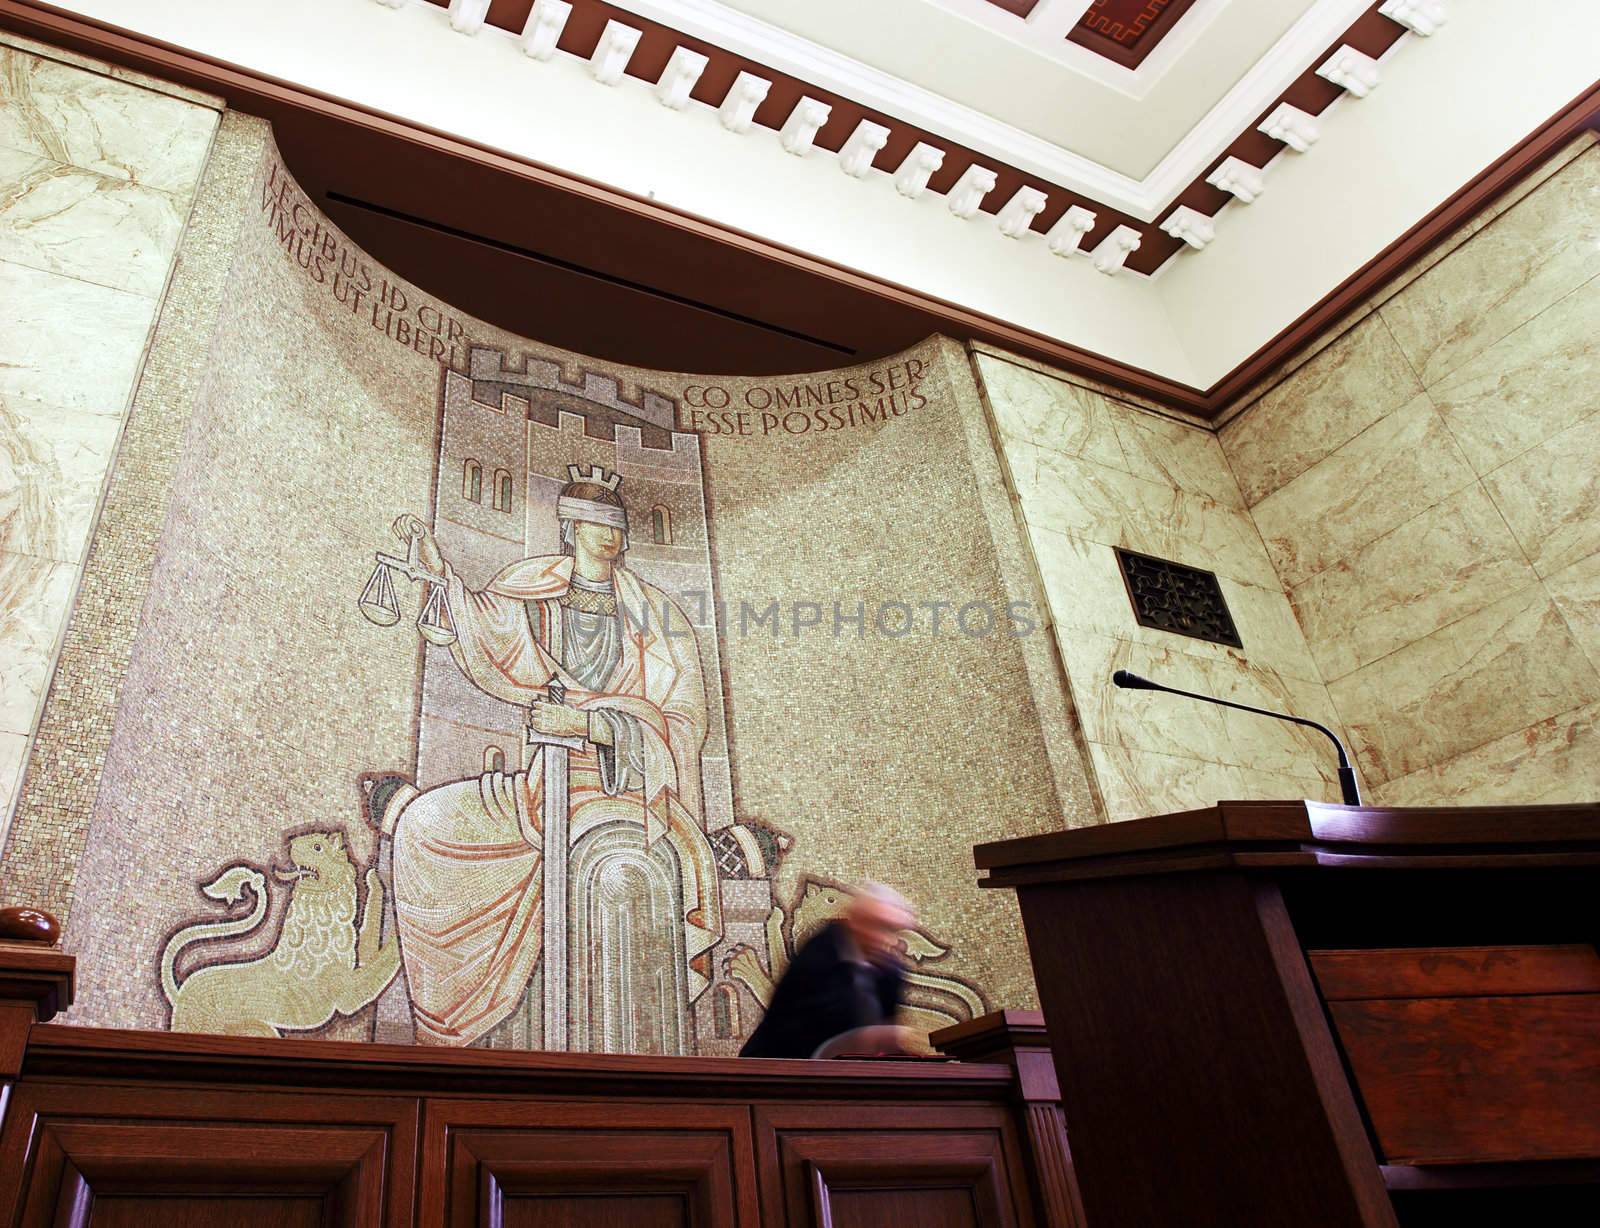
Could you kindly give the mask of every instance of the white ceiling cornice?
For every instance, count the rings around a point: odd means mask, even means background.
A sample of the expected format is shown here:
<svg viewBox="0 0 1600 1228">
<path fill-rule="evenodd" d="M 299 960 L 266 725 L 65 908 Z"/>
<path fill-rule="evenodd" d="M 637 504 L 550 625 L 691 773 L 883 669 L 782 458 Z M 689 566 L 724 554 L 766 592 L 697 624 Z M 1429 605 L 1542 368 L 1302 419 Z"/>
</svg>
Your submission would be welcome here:
<svg viewBox="0 0 1600 1228">
<path fill-rule="evenodd" d="M 713 0 L 610 0 L 617 7 L 717 46 L 916 126 L 1148 222 L 1159 216 L 1293 81 L 1318 62 L 1329 48 L 1370 5 L 1370 0 L 1319 0 L 1188 132 L 1143 180 L 1124 175 L 1050 141 Z"/>
</svg>

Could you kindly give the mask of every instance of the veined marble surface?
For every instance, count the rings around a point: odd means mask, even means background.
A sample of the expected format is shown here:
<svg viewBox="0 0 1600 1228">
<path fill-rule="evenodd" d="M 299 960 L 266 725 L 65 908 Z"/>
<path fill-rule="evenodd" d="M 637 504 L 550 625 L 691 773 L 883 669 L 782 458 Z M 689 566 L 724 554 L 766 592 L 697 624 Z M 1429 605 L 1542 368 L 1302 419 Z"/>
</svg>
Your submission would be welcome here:
<svg viewBox="0 0 1600 1228">
<path fill-rule="evenodd" d="M 1589 662 L 1542 584 L 1533 584 L 1329 684 L 1328 690 L 1353 740 L 1366 776 L 1375 783 L 1411 774 L 1569 710 L 1600 700 L 1600 676 Z"/>
<path fill-rule="evenodd" d="M 146 87 L 78 57 L 29 54 L 10 39 L 0 41 L 0 841 L 18 790 L 28 740 L 50 678 L 86 544 L 183 225 L 218 122 L 215 102 Z"/>
<path fill-rule="evenodd" d="M 1476 480 L 1474 473 L 1424 393 L 1373 425 L 1255 506 L 1252 512 L 1284 585 L 1296 586 Z"/>
<path fill-rule="evenodd" d="M 1592 415 L 1486 476 L 1483 482 L 1537 571 L 1546 577 L 1600 549 L 1600 415 Z"/>
<path fill-rule="evenodd" d="M 1124 818 L 1208 805 L 1226 797 L 1336 797 L 1333 749 L 1314 731 L 1178 697 L 1120 690 L 1110 685 L 1112 671 L 1124 667 L 1173 685 L 1336 724 L 1338 719 L 1222 447 L 1213 433 L 1144 411 L 993 356 L 980 354 L 978 364 L 994 414 L 1008 473 L 1038 566 L 1068 681 L 1109 817 Z M 1245 646 L 1240 650 L 1138 625 L 1111 546 L 1120 546 L 1215 571 Z"/>
<path fill-rule="evenodd" d="M 29 740 L 28 735 L 0 731 L 0 848 L 3 848 L 9 827 L 9 820 L 23 768 Z"/>
<path fill-rule="evenodd" d="M 1127 639 L 1156 647 L 1180 645 L 1187 654 L 1219 660 L 1231 660 L 1307 679 L 1319 676 L 1288 600 L 1278 588 L 1267 589 L 1219 576 L 1220 587 L 1245 647 L 1240 649 L 1138 624 L 1112 547 L 1039 526 L 1029 526 L 1029 534 L 1055 624 L 1065 633 L 1078 630 Z"/>
<path fill-rule="evenodd" d="M 1596 553 L 1549 576 L 1546 586 L 1572 633 L 1596 670 L 1600 672 L 1600 553 Z M 1596 778 L 1600 781 L 1600 756 L 1595 761 Z M 1600 796 L 1600 786 L 1595 791 Z"/>
<path fill-rule="evenodd" d="M 210 108 L 82 68 L 0 45 L 0 146 L 130 181 L 189 200 L 197 184 L 217 123 L 217 113 Z"/>
<path fill-rule="evenodd" d="M 1213 571 L 1239 581 L 1274 588 L 1279 583 L 1254 525 L 1244 510 L 1118 470 L 1054 452 L 1019 439 L 1005 443 L 1010 473 L 1026 522 L 1103 544 L 1115 545 Z"/>
<path fill-rule="evenodd" d="M 1214 433 L 1094 392 L 1065 380 L 979 351 L 976 358 L 1001 436 L 1008 442 L 1016 440 L 1171 487 L 1231 507 L 1243 507 L 1243 499 Z"/>
<path fill-rule="evenodd" d="M 1365 430 L 1421 393 L 1423 388 L 1381 318 L 1372 314 L 1224 427 L 1219 437 L 1247 502 L 1253 506 Z"/>
<path fill-rule="evenodd" d="M 1600 333 L 1600 279 L 1598 275 L 1463 365 L 1429 392 L 1436 406 L 1477 473 L 1487 474 L 1585 417 L 1600 412 L 1600 360 L 1596 356 L 1595 339 Z"/>
<path fill-rule="evenodd" d="M 1279 773 L 1334 780 L 1335 761 L 1329 742 L 1314 731 L 1261 716 L 1234 711 L 1195 700 L 1153 692 L 1123 690 L 1110 684 L 1112 672 L 1124 668 L 1179 688 L 1318 720 L 1337 727 L 1338 717 L 1321 683 L 1291 678 L 1236 662 L 1197 657 L 1172 646 L 1158 646 L 1087 633 L 1060 633 L 1060 647 L 1086 740 Z"/>
<path fill-rule="evenodd" d="M 0 260 L 0 396 L 29 399 L 74 410 L 120 416 L 128 405 L 158 304 L 157 300 Z"/>
<path fill-rule="evenodd" d="M 120 178 L 107 176 L 28 153 L 0 147 L 0 260 L 150 297 L 160 295 L 183 226 L 183 207 L 175 196 Z"/>
<path fill-rule="evenodd" d="M 1258 771 L 1175 755 L 1090 743 L 1089 752 L 1110 820 L 1118 821 L 1209 806 L 1221 800 L 1274 800 L 1292 798 L 1338 801 L 1338 788 L 1318 778 Z"/>
<path fill-rule="evenodd" d="M 61 47 L 49 45 L 6 30 L 0 30 L 0 44 L 19 52 L 83 68 L 102 76 L 109 76 L 141 88 L 170 96 L 220 112 L 226 109 L 225 99 L 189 87 L 85 56 Z"/>
<path fill-rule="evenodd" d="M 1175 489 L 1196 495 L 1227 507 L 1243 510 L 1245 501 L 1217 437 L 1211 432 L 1144 411 L 1125 409 L 1115 415 L 1115 428 L 1122 447 L 1126 470 L 1135 476 L 1165 483 Z"/>
<path fill-rule="evenodd" d="M 1454 758 L 1375 787 L 1371 800 L 1388 806 L 1569 803 L 1593 801 L 1600 789 L 1600 705 L 1591 704 L 1547 719 L 1483 745 Z"/>
<path fill-rule="evenodd" d="M 1431 387 L 1600 272 L 1600 150 L 1583 154 L 1378 309 L 1425 386 Z"/>
<path fill-rule="evenodd" d="M 1337 679 L 1536 581 L 1536 576 L 1498 510 L 1476 482 L 1305 581 L 1290 594 L 1323 679 Z"/>
<path fill-rule="evenodd" d="M 1024 366 L 978 352 L 975 362 L 1001 436 L 1125 471 L 1127 465 L 1113 420 L 1110 402 L 1087 389 Z"/>
<path fill-rule="evenodd" d="M 0 732 L 29 734 L 53 664 L 55 651 L 76 579 L 77 566 L 10 552 L 0 552 L 0 663 Z"/>
<path fill-rule="evenodd" d="M 98 507 L 99 495 L 119 436 L 120 418 L 74 411 L 33 401 L 0 396 L 0 549 L 61 562 L 79 562 Z"/>
</svg>

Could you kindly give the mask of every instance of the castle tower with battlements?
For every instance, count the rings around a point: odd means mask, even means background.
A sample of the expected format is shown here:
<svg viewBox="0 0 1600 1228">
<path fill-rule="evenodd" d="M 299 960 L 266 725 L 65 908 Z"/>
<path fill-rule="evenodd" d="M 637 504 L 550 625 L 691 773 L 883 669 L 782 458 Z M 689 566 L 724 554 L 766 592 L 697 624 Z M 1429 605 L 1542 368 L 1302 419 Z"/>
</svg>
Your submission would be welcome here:
<svg viewBox="0 0 1600 1228">
<path fill-rule="evenodd" d="M 481 587 L 510 563 L 560 551 L 556 502 L 571 465 L 615 472 L 630 525 L 625 567 L 678 600 L 697 638 L 707 693 L 708 730 L 701 762 L 705 828 L 712 835 L 734 822 L 729 753 L 715 614 L 717 609 L 698 436 L 676 430 L 676 403 L 649 390 L 626 391 L 611 377 L 531 357 L 512 367 L 498 350 L 474 348 L 467 373 L 444 372 L 433 526 L 442 552 L 469 587 Z M 463 677 L 445 647 L 429 646 L 423 669 L 415 778 L 422 789 L 499 768 L 510 772 L 527 765 L 523 710 L 482 693 Z M 572 978 L 574 1035 L 584 1048 L 734 1053 L 748 1027 L 729 1023 L 730 993 L 720 951 L 713 952 L 717 983 L 693 1003 L 682 1001 L 682 1018 L 652 1022 L 653 1038 L 607 1030 L 593 1021 L 611 1014 L 611 999 L 635 1001 L 647 996 L 634 987 L 604 984 L 605 970 L 574 953 Z M 767 879 L 729 878 L 720 882 L 727 924 L 747 941 L 772 905 Z M 520 1011 L 491 1038 L 508 1047 L 539 1047 L 538 1010 Z M 593 943 L 596 922 L 576 882 L 570 912 L 573 939 Z M 666 865 L 642 868 L 637 881 L 672 881 L 676 868 Z M 543 990 L 537 973 L 530 1000 L 537 1003 Z"/>
</svg>

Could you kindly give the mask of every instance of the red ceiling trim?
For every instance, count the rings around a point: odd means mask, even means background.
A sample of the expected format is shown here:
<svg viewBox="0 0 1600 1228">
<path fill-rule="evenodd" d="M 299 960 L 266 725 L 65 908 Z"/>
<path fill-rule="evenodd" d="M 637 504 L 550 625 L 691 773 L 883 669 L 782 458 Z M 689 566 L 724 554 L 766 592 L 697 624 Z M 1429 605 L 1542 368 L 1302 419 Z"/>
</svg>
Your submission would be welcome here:
<svg viewBox="0 0 1600 1228">
<path fill-rule="evenodd" d="M 1019 17 L 1026 18 L 1038 4 L 1039 0 L 988 0 L 989 3 Z"/>
<path fill-rule="evenodd" d="M 755 115 L 756 124 L 777 131 L 803 95 L 815 98 L 832 108 L 829 120 L 817 135 L 816 145 L 836 153 L 863 118 L 887 126 L 892 136 L 873 161 L 876 168 L 892 173 L 916 144 L 924 141 L 947 151 L 942 166 L 927 185 L 934 193 L 946 194 L 970 165 L 978 163 L 995 171 L 998 181 L 981 206 L 987 214 L 996 214 L 1021 187 L 1030 186 L 1047 194 L 1048 206 L 1033 220 L 1032 229 L 1046 233 L 1072 205 L 1095 212 L 1097 222 L 1081 243 L 1089 251 L 1119 226 L 1129 226 L 1141 233 L 1141 245 L 1126 261 L 1128 271 L 1151 274 L 1185 246 L 1159 228 L 1159 223 L 1180 204 L 1211 216 L 1232 198 L 1204 180 L 1229 155 L 1261 167 L 1284 147 L 1254 127 L 1283 100 L 1317 115 L 1342 91 L 1308 70 L 1263 111 L 1259 117 L 1152 221 L 1145 223 L 1089 196 L 1075 192 L 952 141 L 942 135 L 869 109 L 857 102 L 601 0 L 572 0 L 573 8 L 557 47 L 583 59 L 591 56 L 609 20 L 643 31 L 626 71 L 629 76 L 655 84 L 676 46 L 687 46 L 710 60 L 691 96 L 712 106 L 720 104 L 738 73 L 745 70 L 773 83 L 766 99 Z M 1375 57 L 1405 33 L 1404 28 L 1378 14 L 1379 0 L 1326 50 L 1330 53 L 1344 43 Z M 520 34 L 534 0 L 491 0 L 487 23 Z M 1165 26 L 1151 25 L 1144 38 L 1161 37 L 1192 0 L 1174 0 L 1163 11 L 1172 13 Z M 445 8 L 449 0 L 427 0 Z M 1132 0 L 1117 0 L 1123 8 Z"/>
<path fill-rule="evenodd" d="M 1066 36 L 1068 40 L 1127 68 L 1136 69 L 1176 25 L 1196 0 L 1096 0 Z"/>
<path fill-rule="evenodd" d="M 1600 127 L 1600 81 L 1583 92 L 1208 389 L 1201 390 L 939 298 L 570 174 L 392 116 L 73 14 L 35 0 L 0 0 L 0 25 L 36 39 L 221 96 L 238 109 L 259 112 L 296 107 L 424 145 L 615 208 L 621 208 L 665 226 L 715 240 L 869 294 L 923 310 L 941 320 L 952 334 L 984 340 L 1185 412 L 1215 419 L 1263 378 L 1500 196 L 1584 129 Z"/>
</svg>

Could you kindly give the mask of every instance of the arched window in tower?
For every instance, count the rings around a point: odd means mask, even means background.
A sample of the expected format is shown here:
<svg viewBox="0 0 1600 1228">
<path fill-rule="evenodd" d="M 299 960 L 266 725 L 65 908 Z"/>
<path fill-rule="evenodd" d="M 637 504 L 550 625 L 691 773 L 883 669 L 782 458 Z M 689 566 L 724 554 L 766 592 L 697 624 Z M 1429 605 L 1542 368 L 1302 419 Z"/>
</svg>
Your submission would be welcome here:
<svg viewBox="0 0 1600 1228">
<path fill-rule="evenodd" d="M 485 748 L 483 755 L 483 768 L 485 772 L 504 771 L 505 765 L 505 755 L 503 749 L 498 746 L 492 745 Z"/>
<path fill-rule="evenodd" d="M 481 464 L 473 459 L 467 459 L 464 466 L 463 481 L 463 498 L 476 503 L 482 503 L 482 488 L 483 476 Z"/>
<path fill-rule="evenodd" d="M 493 508 L 498 511 L 510 512 L 512 505 L 513 479 L 508 470 L 495 470 L 493 492 Z"/>
<path fill-rule="evenodd" d="M 724 983 L 715 987 L 713 1005 L 714 1016 L 713 1023 L 715 1036 L 719 1039 L 728 1039 L 736 1037 L 740 1034 L 740 1006 L 737 987 Z"/>
<path fill-rule="evenodd" d="M 669 510 L 659 505 L 651 509 L 653 540 L 656 544 L 672 544 L 671 516 Z"/>
</svg>

